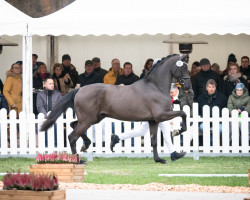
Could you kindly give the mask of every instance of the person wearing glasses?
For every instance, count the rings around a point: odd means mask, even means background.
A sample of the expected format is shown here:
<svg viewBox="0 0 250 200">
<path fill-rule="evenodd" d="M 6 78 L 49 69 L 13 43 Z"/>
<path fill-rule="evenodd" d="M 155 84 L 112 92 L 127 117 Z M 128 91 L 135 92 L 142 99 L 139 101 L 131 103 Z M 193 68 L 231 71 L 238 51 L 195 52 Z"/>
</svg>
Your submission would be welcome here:
<svg viewBox="0 0 250 200">
<path fill-rule="evenodd" d="M 4 84 L 3 93 L 8 103 L 9 107 L 10 110 L 14 109 L 19 114 L 22 110 L 22 84 L 21 71 L 21 67 L 19 64 L 15 63 L 13 65 L 12 63 L 11 69 L 7 71 L 6 76 L 7 76 L 6 80 Z"/>
</svg>

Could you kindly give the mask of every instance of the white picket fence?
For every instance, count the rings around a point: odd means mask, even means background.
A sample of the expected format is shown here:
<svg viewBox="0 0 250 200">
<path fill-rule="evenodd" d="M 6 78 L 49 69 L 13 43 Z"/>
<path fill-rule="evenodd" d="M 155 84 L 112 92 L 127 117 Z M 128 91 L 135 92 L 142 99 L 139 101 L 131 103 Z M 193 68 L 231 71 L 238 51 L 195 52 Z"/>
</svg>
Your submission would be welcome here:
<svg viewBox="0 0 250 200">
<path fill-rule="evenodd" d="M 249 133 L 249 129 L 248 124 L 250 120 L 247 112 L 243 112 L 239 119 L 237 111 L 233 111 L 232 117 L 229 117 L 229 112 L 227 108 L 222 109 L 222 117 L 219 116 L 219 111 L 218 107 L 213 107 L 212 117 L 210 118 L 209 106 L 204 106 L 204 118 L 198 117 L 198 103 L 193 103 L 193 118 L 190 117 L 190 108 L 185 105 L 184 110 L 187 114 L 188 133 L 183 133 L 183 140 L 179 135 L 173 138 L 174 145 L 177 151 L 186 151 L 191 156 L 198 153 L 203 156 L 234 155 L 250 156 Z M 45 148 L 45 132 L 40 132 L 39 128 L 44 119 L 43 114 L 39 114 L 36 120 L 34 113 L 27 116 L 20 112 L 19 119 L 16 119 L 16 113 L 12 110 L 8 117 L 5 109 L 0 110 L 0 157 L 11 156 L 20 156 L 33 157 L 38 153 L 45 153 L 60 152 L 64 151 L 70 153 L 71 151 L 68 139 L 64 137 L 70 134 L 72 130 L 70 124 L 74 119 L 72 109 L 68 109 L 66 113 L 66 117 L 60 116 L 56 122 L 57 130 L 57 148 L 54 144 L 54 126 L 48 130 L 48 146 Z M 123 156 L 132 157 L 152 157 L 152 149 L 150 139 L 150 134 L 148 133 L 143 137 L 138 137 L 134 138 L 134 144 L 131 143 L 131 138 L 117 144 L 114 148 L 115 152 L 111 152 L 110 147 L 110 140 L 112 132 L 112 122 L 115 128 L 115 133 L 121 132 L 123 126 L 125 132 L 131 130 L 131 122 L 124 122 L 110 118 L 106 118 L 98 124 L 94 125 L 87 130 L 87 135 L 93 142 L 86 153 L 79 152 L 83 142 L 81 138 L 77 141 L 77 151 L 83 156 L 90 157 L 94 156 L 105 157 Z M 158 151 L 160 156 L 169 155 L 166 146 L 161 140 L 160 128 L 158 131 Z M 199 124 L 201 121 L 204 125 L 203 136 L 203 146 L 199 146 Z M 229 122 L 232 122 L 232 139 L 230 143 L 229 128 Z M 222 123 L 222 137 L 219 136 L 219 123 Z M 241 135 L 241 143 L 239 140 L 240 131 L 239 130 L 239 122 L 242 126 Z M 134 122 L 134 128 L 140 126 L 140 122 Z M 210 134 L 212 132 L 213 144 L 210 144 Z M 191 130 L 193 134 L 193 139 L 190 143 L 190 134 Z M 213 124 L 210 129 L 210 122 Z M 35 140 L 38 140 L 37 145 Z M 190 125 L 192 123 L 192 129 Z"/>
</svg>

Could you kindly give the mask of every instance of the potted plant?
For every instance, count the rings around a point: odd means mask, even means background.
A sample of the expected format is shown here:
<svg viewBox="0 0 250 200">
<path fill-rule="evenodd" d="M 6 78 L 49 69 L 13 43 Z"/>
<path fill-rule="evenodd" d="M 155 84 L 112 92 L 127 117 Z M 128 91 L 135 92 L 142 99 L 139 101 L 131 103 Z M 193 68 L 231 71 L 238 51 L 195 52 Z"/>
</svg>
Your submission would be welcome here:
<svg viewBox="0 0 250 200">
<path fill-rule="evenodd" d="M 46 174 L 20 174 L 20 172 L 16 173 L 18 174 L 10 173 L 6 174 L 3 179 L 3 190 L 0 190 L 0 198 L 3 199 L 9 200 L 10 199 L 25 199 L 40 200 L 41 198 L 47 200 L 56 199 L 60 199 L 65 200 L 66 198 L 66 194 L 65 190 L 59 190 L 58 188 L 59 186 L 57 177 L 53 174 L 50 175 Z"/>
<path fill-rule="evenodd" d="M 36 158 L 36 163 L 38 164 L 32 165 L 30 167 L 30 173 L 55 173 L 57 176 L 59 181 L 62 182 L 83 182 L 84 180 L 84 165 L 81 165 L 80 162 L 81 160 L 79 155 L 74 155 L 65 153 L 61 153 L 57 154 L 58 153 L 54 153 L 50 154 L 38 154 Z"/>
</svg>

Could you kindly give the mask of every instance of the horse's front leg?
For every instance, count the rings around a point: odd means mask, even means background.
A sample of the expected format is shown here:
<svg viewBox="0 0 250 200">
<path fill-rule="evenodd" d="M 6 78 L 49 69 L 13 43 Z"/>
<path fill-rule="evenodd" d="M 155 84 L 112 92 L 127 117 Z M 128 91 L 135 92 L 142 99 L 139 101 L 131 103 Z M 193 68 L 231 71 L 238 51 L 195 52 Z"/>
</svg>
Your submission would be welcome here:
<svg viewBox="0 0 250 200">
<path fill-rule="evenodd" d="M 167 164 L 167 161 L 163 159 L 162 159 L 158 156 L 157 145 L 157 135 L 158 123 L 157 123 L 153 121 L 149 121 L 150 134 L 151 138 L 151 144 L 153 148 L 154 161 L 157 162 L 159 162 L 163 164 Z"/>
</svg>

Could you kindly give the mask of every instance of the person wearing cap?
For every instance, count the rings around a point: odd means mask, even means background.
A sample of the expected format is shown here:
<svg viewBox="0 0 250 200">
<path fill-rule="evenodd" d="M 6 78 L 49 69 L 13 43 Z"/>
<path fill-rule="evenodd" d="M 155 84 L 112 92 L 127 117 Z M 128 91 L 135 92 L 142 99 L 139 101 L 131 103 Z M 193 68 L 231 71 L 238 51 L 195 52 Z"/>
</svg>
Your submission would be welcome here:
<svg viewBox="0 0 250 200">
<path fill-rule="evenodd" d="M 71 87 L 74 88 L 75 88 L 77 81 L 78 76 L 78 72 L 73 64 L 71 64 L 71 59 L 70 55 L 66 54 L 65 53 L 62 57 L 62 63 L 65 74 L 69 74 L 70 75 L 70 79 L 71 79 L 73 83 Z"/>
<path fill-rule="evenodd" d="M 78 78 L 77 84 L 80 84 L 80 87 L 84 87 L 83 86 L 92 84 L 97 83 L 102 83 L 102 79 L 101 78 L 94 70 L 93 61 L 89 60 L 88 59 L 85 63 L 85 72 L 79 75 Z"/>
<path fill-rule="evenodd" d="M 243 83 L 238 83 L 235 88 L 231 95 L 230 95 L 227 103 L 227 107 L 229 111 L 229 112 L 231 116 L 232 111 L 236 109 L 238 112 L 240 118 L 242 112 L 245 111 L 247 111 L 249 115 L 250 113 L 250 98 L 249 93 L 247 89 Z M 232 131 L 231 122 L 230 125 L 230 138 L 231 140 Z M 249 124 L 249 129 L 250 127 L 250 122 Z M 238 127 L 241 129 L 241 126 Z M 249 131 L 250 133 L 250 128 Z"/>
<path fill-rule="evenodd" d="M 139 81 L 139 77 L 133 73 L 132 64 L 129 62 L 125 62 L 123 66 L 123 74 L 118 76 L 116 81 L 115 84 L 115 85 L 119 85 L 121 84 L 126 85 L 130 85 L 137 81 L 138 79 Z"/>
<path fill-rule="evenodd" d="M 217 90 L 221 90 L 222 81 L 219 75 L 219 74 L 212 70 L 211 71 L 211 66 L 210 61 L 206 58 L 204 58 L 200 60 L 201 71 L 196 74 L 193 79 L 192 87 L 194 92 L 194 101 L 197 101 L 198 97 L 204 93 L 206 92 L 206 84 L 209 79 L 214 79 L 217 85 Z"/>
<path fill-rule="evenodd" d="M 104 76 L 108 73 L 108 71 L 102 68 L 101 69 L 101 65 L 100 58 L 96 57 L 95 56 L 92 60 L 94 68 L 94 70 L 100 77 L 103 83 Z"/>
<path fill-rule="evenodd" d="M 233 63 L 237 63 L 237 60 L 235 54 L 231 53 L 228 57 L 227 63 L 227 67 L 226 68 L 223 72 L 222 79 L 227 75 L 228 75 L 229 69 L 229 65 Z"/>
<path fill-rule="evenodd" d="M 114 85 L 116 81 L 117 77 L 118 76 L 122 74 L 122 70 L 120 66 L 120 61 L 116 58 L 111 61 L 112 66 L 107 74 L 105 75 L 103 80 L 104 84 L 110 84 Z"/>
<path fill-rule="evenodd" d="M 244 83 L 245 86 L 248 86 L 247 79 L 247 77 L 241 73 L 240 74 L 240 69 L 238 64 L 236 63 L 231 63 L 230 65 L 229 63 L 228 74 L 223 79 L 222 93 L 228 98 L 226 99 L 228 99 L 230 95 L 231 95 L 237 84 L 238 83 Z"/>
<path fill-rule="evenodd" d="M 203 107 L 206 105 L 208 105 L 210 109 L 210 117 L 212 117 L 212 111 L 213 107 L 217 106 L 219 108 L 220 114 L 221 115 L 221 110 L 227 106 L 227 100 L 226 96 L 217 90 L 217 84 L 215 80 L 213 79 L 209 79 L 206 84 L 206 88 L 205 92 L 200 95 L 197 100 L 199 112 L 199 114 L 202 118 L 205 114 L 204 112 L 203 114 Z M 200 124 L 200 129 L 203 134 L 203 123 Z M 221 123 L 219 124 L 220 128 L 220 135 L 222 132 L 222 125 Z M 203 140 L 199 141 L 201 142 L 200 144 L 200 146 Z M 212 136 L 211 138 L 211 143 L 212 141 Z"/>
</svg>

